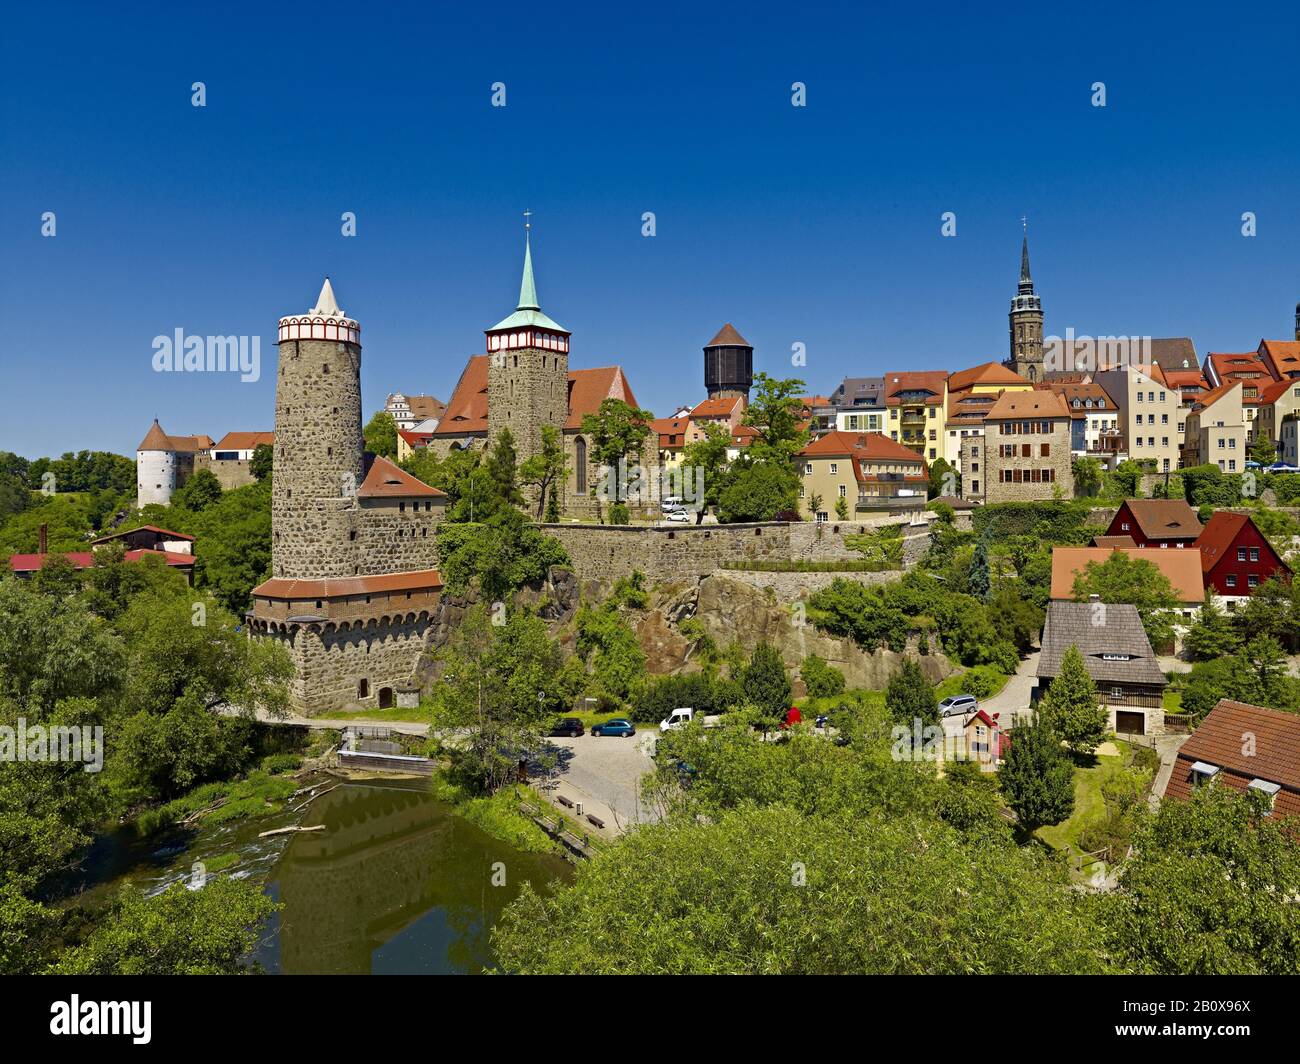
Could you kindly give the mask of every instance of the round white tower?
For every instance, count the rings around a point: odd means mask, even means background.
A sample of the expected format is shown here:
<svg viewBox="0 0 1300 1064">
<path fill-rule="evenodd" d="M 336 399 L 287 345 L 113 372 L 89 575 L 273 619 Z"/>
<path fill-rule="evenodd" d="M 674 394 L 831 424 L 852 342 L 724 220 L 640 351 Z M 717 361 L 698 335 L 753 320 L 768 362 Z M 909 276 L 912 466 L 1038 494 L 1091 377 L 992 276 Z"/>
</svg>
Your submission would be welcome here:
<svg viewBox="0 0 1300 1064">
<path fill-rule="evenodd" d="M 137 508 L 150 504 L 169 505 L 171 497 L 176 487 L 177 461 L 174 446 L 156 419 L 137 449 Z"/>
</svg>

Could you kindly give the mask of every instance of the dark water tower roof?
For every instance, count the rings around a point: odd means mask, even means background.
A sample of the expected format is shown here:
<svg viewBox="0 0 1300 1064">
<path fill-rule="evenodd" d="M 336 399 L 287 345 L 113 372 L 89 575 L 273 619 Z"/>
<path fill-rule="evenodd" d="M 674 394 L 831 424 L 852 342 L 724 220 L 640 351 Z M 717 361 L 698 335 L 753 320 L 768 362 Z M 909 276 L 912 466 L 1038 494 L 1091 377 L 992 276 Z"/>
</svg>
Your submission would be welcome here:
<svg viewBox="0 0 1300 1064">
<path fill-rule="evenodd" d="M 707 344 L 706 348 L 726 346 L 752 347 L 738 332 L 731 323 L 726 323 L 713 339 Z"/>
</svg>

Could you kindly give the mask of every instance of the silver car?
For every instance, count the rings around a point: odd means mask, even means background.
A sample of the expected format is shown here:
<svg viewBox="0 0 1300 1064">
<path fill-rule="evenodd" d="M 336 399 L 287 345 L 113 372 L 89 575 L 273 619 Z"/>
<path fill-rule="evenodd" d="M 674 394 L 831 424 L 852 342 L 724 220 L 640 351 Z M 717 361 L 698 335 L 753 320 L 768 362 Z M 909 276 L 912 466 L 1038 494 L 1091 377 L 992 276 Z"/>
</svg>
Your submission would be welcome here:
<svg viewBox="0 0 1300 1064">
<path fill-rule="evenodd" d="M 960 694 L 945 699 L 939 703 L 939 710 L 941 717 L 964 715 L 977 711 L 978 705 L 976 697 L 965 694 Z"/>
</svg>

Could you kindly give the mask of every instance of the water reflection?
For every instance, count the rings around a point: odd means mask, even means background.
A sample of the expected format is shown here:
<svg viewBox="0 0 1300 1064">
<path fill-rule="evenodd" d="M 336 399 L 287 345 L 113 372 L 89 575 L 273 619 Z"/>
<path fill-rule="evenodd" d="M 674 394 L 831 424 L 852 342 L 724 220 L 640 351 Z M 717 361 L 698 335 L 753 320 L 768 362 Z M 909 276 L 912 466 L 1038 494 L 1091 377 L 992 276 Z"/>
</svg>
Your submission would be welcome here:
<svg viewBox="0 0 1300 1064">
<path fill-rule="evenodd" d="M 567 864 L 557 856 L 522 853 L 494 839 L 429 796 L 423 784 L 375 783 L 343 785 L 319 798 L 307 812 L 302 825 L 325 825 L 325 832 L 296 834 L 272 871 L 267 890 L 283 907 L 269 924 L 256 958 L 268 971 L 288 973 L 435 974 L 479 972 L 491 962 L 488 932 L 526 879 L 540 890 L 571 873 Z M 493 885 L 494 877 L 505 877 L 505 885 Z"/>
</svg>

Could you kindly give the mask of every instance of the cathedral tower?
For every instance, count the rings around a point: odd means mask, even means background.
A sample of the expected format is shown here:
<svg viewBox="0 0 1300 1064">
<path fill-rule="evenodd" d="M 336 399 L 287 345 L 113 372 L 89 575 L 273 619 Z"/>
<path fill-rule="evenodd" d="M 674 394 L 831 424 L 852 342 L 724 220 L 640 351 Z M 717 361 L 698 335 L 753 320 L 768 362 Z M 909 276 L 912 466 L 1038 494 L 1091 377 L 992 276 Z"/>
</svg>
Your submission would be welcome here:
<svg viewBox="0 0 1300 1064">
<path fill-rule="evenodd" d="M 279 319 L 272 505 L 273 542 L 272 561 L 273 577 L 293 579 L 337 578 L 356 574 L 349 513 L 355 509 L 357 492 L 364 475 L 360 372 L 361 352 L 359 322 L 346 317 L 338 305 L 327 277 L 314 307 L 304 315 Z"/>
<path fill-rule="evenodd" d="M 1044 316 L 1040 297 L 1036 294 L 1031 275 L 1026 231 L 1022 245 L 1022 257 L 1020 278 L 1017 295 L 1012 299 L 1010 313 L 1010 357 L 1006 365 L 1031 383 L 1043 381 L 1044 346 L 1043 337 Z"/>
<path fill-rule="evenodd" d="M 541 311 L 538 301 L 531 258 L 530 223 L 526 223 L 525 255 L 519 300 L 515 312 L 485 332 L 488 357 L 488 446 L 494 445 L 501 430 L 510 429 L 520 463 L 541 450 L 541 427 L 547 423 L 562 431 L 568 416 L 568 362 L 570 333 Z"/>
</svg>

